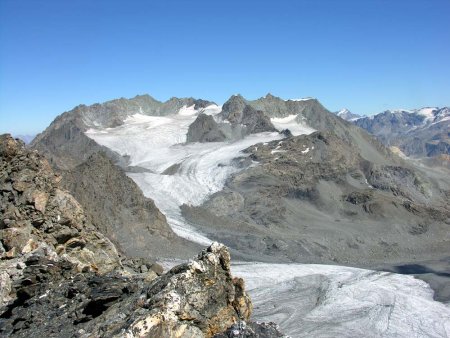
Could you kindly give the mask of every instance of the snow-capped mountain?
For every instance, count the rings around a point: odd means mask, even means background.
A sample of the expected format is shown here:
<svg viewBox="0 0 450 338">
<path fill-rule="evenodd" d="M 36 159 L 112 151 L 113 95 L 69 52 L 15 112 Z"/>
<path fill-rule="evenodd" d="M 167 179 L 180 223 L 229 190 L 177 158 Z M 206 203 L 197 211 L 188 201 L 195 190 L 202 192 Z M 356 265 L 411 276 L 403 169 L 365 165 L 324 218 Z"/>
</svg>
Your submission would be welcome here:
<svg viewBox="0 0 450 338">
<path fill-rule="evenodd" d="M 425 107 L 425 108 L 410 110 L 387 110 L 381 113 L 368 117 L 363 117 L 351 122 L 365 129 L 376 137 L 387 146 L 396 146 L 404 153 L 409 156 L 433 156 L 443 154 L 450 154 L 450 140 L 449 136 L 450 126 L 450 107 L 439 108 L 435 107 Z"/>
<path fill-rule="evenodd" d="M 349 109 L 344 108 L 337 112 L 335 112 L 335 114 L 345 120 L 349 121 L 353 121 L 357 119 L 362 117 L 361 115 L 355 114 L 348 110 Z"/>
</svg>

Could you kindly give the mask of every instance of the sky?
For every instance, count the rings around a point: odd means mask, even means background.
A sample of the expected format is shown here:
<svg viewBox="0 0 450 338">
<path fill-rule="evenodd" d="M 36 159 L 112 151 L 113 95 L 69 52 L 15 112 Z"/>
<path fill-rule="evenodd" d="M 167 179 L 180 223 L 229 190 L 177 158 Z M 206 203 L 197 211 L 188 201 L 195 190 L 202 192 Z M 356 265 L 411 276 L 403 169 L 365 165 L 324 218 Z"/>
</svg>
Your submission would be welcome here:
<svg viewBox="0 0 450 338">
<path fill-rule="evenodd" d="M 268 93 L 285 98 L 315 97 L 332 112 L 345 107 L 356 113 L 371 114 L 390 109 L 450 106 L 450 0 L 308 0 L 246 1 L 242 0 L 212 1 L 79 0 L 75 1 L 49 0 L 0 0 L 0 133 L 34 134 L 46 128 L 56 116 L 82 103 L 89 104 L 147 93 L 159 100 L 165 100 L 171 97 L 197 97 L 223 103 L 232 95 L 238 93 L 249 99 L 255 99 Z"/>
</svg>

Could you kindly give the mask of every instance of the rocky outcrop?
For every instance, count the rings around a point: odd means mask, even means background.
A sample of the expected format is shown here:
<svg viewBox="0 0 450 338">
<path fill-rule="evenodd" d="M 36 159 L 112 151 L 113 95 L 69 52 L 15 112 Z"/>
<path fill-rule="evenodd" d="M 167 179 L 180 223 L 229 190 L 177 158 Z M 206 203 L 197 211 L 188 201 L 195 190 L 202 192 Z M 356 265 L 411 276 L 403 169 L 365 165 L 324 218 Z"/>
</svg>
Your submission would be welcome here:
<svg viewBox="0 0 450 338">
<path fill-rule="evenodd" d="M 64 259 L 72 264 L 77 271 L 95 271 L 101 273 L 105 273 L 120 266 L 119 256 L 115 246 L 88 221 L 80 204 L 66 191 L 60 187 L 61 177 L 55 174 L 46 160 L 36 152 L 28 151 L 22 142 L 14 139 L 8 135 L 1 135 L 0 140 L 0 177 L 1 209 L 0 230 L 1 248 L 2 294 L 1 305 L 17 296 L 12 287 L 13 280 L 22 280 L 22 269 L 33 253 L 38 251 L 50 260 Z"/>
<path fill-rule="evenodd" d="M 226 136 L 220 129 L 218 124 L 212 116 L 204 114 L 199 114 L 195 121 L 190 125 L 188 130 L 187 137 L 187 142 L 221 142 L 226 140 Z"/>
<path fill-rule="evenodd" d="M 70 263 L 54 263 L 38 258 L 23 267 L 24 275 L 29 282 L 20 286 L 20 300 L 11 305 L 2 313 L 0 321 L 0 335 L 18 337 L 40 336 L 65 337 L 210 337 L 225 331 L 234 324 L 248 321 L 252 310 L 251 302 L 244 289 L 243 280 L 230 276 L 230 258 L 227 248 L 220 244 L 214 242 L 209 248 L 201 252 L 198 257 L 188 263 L 175 267 L 164 275 L 149 282 L 140 275 L 126 277 L 115 272 L 102 276 L 91 273 L 74 274 Z M 259 337 L 253 334 L 248 337 Z M 256 327 L 266 327 L 260 324 Z"/>
<path fill-rule="evenodd" d="M 233 126 L 240 126 L 244 127 L 243 134 L 247 134 L 258 133 L 268 131 L 277 131 L 271 122 L 269 117 L 262 111 L 256 109 L 249 104 L 249 102 L 239 95 L 233 95 L 228 101 L 224 103 L 220 117 L 231 124 Z"/>
<path fill-rule="evenodd" d="M 254 133 L 266 132 L 267 131 L 272 132 L 277 131 L 271 122 L 269 117 L 267 117 L 261 110 L 257 110 L 250 106 L 246 106 L 242 112 L 242 116 L 241 123 L 247 128 L 247 132 L 251 134 Z"/>
</svg>

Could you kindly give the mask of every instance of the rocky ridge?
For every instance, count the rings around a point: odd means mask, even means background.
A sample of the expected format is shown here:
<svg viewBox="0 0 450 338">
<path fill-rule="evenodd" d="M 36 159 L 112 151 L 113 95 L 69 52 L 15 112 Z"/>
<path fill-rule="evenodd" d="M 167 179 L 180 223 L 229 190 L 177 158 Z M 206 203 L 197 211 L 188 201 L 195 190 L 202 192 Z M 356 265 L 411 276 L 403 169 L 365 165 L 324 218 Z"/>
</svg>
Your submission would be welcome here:
<svg viewBox="0 0 450 338">
<path fill-rule="evenodd" d="M 277 130 L 271 122 L 269 117 L 260 110 L 257 110 L 248 104 L 246 100 L 241 95 L 233 95 L 222 107 L 222 111 L 215 118 L 201 114 L 196 119 L 190 126 L 187 135 L 187 142 L 218 142 L 227 140 L 232 141 L 238 140 L 250 134 L 265 132 L 276 132 Z"/>
</svg>

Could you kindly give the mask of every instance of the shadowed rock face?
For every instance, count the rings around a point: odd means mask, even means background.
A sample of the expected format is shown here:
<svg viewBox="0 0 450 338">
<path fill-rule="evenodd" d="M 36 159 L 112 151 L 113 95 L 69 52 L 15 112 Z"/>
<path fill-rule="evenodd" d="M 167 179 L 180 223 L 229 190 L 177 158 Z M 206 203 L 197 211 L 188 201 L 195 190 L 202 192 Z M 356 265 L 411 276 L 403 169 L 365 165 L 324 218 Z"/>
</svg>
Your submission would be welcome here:
<svg viewBox="0 0 450 338">
<path fill-rule="evenodd" d="M 226 140 L 225 134 L 220 130 L 219 126 L 215 121 L 213 117 L 205 114 L 200 114 L 196 119 L 189 127 L 186 142 L 221 142 Z"/>
<path fill-rule="evenodd" d="M 262 111 L 256 109 L 249 104 L 249 102 L 239 95 L 234 95 L 223 105 L 222 110 L 219 116 L 223 119 L 229 122 L 233 126 L 242 126 L 244 134 L 242 135 L 269 131 L 277 131 L 271 122 L 269 115 L 267 115 Z"/>
<path fill-rule="evenodd" d="M 242 112 L 242 116 L 241 123 L 247 127 L 248 133 L 259 133 L 269 131 L 277 131 L 271 122 L 269 117 L 267 117 L 261 110 L 257 110 L 250 106 L 246 106 Z"/>
</svg>

